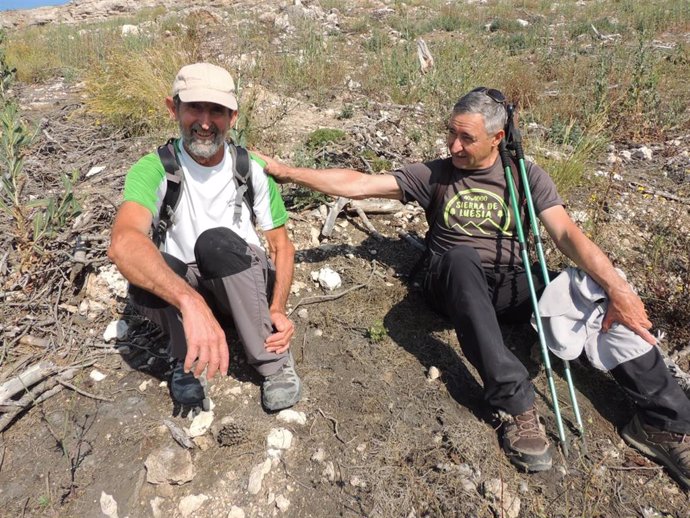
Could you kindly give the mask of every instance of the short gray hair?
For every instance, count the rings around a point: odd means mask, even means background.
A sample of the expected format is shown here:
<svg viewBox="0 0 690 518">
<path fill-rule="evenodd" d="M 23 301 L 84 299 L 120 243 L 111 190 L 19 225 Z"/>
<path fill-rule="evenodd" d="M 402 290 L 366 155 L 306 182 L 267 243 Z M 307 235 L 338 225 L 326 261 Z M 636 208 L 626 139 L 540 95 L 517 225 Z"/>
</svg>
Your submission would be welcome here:
<svg viewBox="0 0 690 518">
<path fill-rule="evenodd" d="M 485 128 L 488 134 L 493 135 L 505 127 L 507 120 L 507 113 L 504 105 L 495 101 L 484 91 L 471 91 L 459 99 L 454 106 L 452 112 L 452 116 L 467 113 L 477 113 L 483 116 Z"/>
</svg>

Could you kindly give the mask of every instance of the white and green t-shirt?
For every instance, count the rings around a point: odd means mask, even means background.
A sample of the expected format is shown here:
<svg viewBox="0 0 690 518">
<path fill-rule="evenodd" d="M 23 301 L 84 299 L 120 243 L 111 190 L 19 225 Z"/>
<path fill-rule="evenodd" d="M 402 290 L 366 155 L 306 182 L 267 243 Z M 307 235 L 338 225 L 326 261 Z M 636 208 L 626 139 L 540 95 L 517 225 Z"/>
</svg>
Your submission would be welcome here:
<svg viewBox="0 0 690 518">
<path fill-rule="evenodd" d="M 210 228 L 223 227 L 230 228 L 249 243 L 261 246 L 261 241 L 251 221 L 251 213 L 246 203 L 242 203 L 242 211 L 239 220 L 235 221 L 233 216 L 236 196 L 236 185 L 233 173 L 233 158 L 226 146 L 223 160 L 217 166 L 205 167 L 193 160 L 178 140 L 176 146 L 184 179 L 177 208 L 168 230 L 163 250 L 187 263 L 195 262 L 194 245 L 199 235 Z M 159 214 L 167 188 L 165 170 L 156 151 L 143 157 L 131 167 L 125 179 L 124 200 L 138 203 L 151 211 L 154 226 L 158 224 Z M 274 180 L 265 174 L 259 159 L 253 157 L 250 161 L 251 172 L 250 176 L 254 193 L 254 211 L 257 227 L 264 231 L 283 226 L 289 217 Z"/>
</svg>

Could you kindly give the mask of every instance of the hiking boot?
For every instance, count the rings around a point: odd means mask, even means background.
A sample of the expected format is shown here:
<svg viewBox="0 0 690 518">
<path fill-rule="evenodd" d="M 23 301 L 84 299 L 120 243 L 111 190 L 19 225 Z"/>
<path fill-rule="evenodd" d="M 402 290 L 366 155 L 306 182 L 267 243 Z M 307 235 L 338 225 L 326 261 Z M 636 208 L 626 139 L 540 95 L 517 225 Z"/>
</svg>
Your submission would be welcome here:
<svg viewBox="0 0 690 518">
<path fill-rule="evenodd" d="M 635 448 L 645 455 L 651 458 L 668 469 L 672 475 L 686 491 L 690 489 L 690 435 L 678 433 L 663 431 L 643 423 L 637 415 L 621 430 L 621 435 L 627 444 Z"/>
<path fill-rule="evenodd" d="M 546 436 L 544 428 L 540 421 L 536 408 L 533 407 L 527 411 L 517 416 L 511 416 L 509 421 L 504 424 L 502 442 L 502 446 L 510 461 L 516 466 L 529 472 L 545 471 L 552 467 L 552 459 L 549 440 Z"/>
<path fill-rule="evenodd" d="M 176 360 L 171 378 L 170 387 L 172 398 L 181 405 L 186 406 L 192 406 L 201 405 L 205 397 L 204 389 L 199 379 L 195 378 L 192 372 L 184 373 L 184 360 Z"/>
<path fill-rule="evenodd" d="M 274 411 L 281 410 L 293 406 L 300 400 L 301 394 L 301 381 L 294 368 L 294 361 L 291 353 L 288 353 L 288 360 L 277 373 L 267 376 L 264 381 L 262 387 L 262 401 L 264 406 L 267 410 Z"/>
</svg>

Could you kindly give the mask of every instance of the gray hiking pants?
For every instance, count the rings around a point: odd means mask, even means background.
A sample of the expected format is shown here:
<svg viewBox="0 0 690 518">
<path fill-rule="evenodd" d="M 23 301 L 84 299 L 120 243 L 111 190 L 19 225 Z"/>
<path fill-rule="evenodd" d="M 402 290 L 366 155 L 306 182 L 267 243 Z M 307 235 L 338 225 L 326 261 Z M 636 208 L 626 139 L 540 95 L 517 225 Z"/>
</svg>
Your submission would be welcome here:
<svg viewBox="0 0 690 518">
<path fill-rule="evenodd" d="M 288 353 L 277 354 L 266 350 L 264 346 L 265 339 L 273 332 L 269 309 L 275 278 L 275 268 L 272 262 L 261 248 L 248 244 L 232 230 L 220 227 L 207 230 L 198 237 L 194 250 L 196 262 L 188 264 L 166 253 L 162 254 L 168 266 L 200 293 L 217 315 L 222 327 L 234 326 L 243 345 L 248 363 L 254 367 L 260 375 L 267 376 L 276 373 L 288 359 Z M 159 325 L 170 336 L 170 355 L 176 359 L 184 359 L 188 350 L 180 311 L 150 292 L 130 285 L 129 297 L 134 307 L 144 316 Z"/>
</svg>

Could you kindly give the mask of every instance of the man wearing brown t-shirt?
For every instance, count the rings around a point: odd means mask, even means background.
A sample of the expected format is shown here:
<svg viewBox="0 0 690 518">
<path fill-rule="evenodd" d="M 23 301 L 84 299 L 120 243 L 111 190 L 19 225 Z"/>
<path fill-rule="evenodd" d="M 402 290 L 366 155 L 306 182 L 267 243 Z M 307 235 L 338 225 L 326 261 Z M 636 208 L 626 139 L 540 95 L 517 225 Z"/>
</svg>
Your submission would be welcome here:
<svg viewBox="0 0 690 518">
<path fill-rule="evenodd" d="M 465 95 L 455 104 L 448 123 L 447 144 L 451 157 L 407 166 L 390 174 L 370 175 L 347 169 L 318 170 L 290 167 L 267 158 L 266 171 L 280 180 L 293 182 L 330 195 L 357 199 L 379 197 L 418 202 L 426 210 L 430 231 L 427 243 L 431 257 L 423 285 L 427 300 L 453 323 L 463 352 L 478 371 L 484 384 L 484 397 L 491 407 L 510 416 L 502 430 L 502 445 L 512 463 L 528 471 L 547 470 L 553 465 L 549 443 L 534 406 L 534 391 L 525 368 L 504 344 L 498 323 L 500 317 L 527 319 L 531 310 L 526 272 L 519 253 L 512 209 L 505 200 L 509 199 L 498 147 L 503 137 L 507 117 L 504 104 L 482 87 Z M 612 369 L 612 374 L 638 406 L 636 446 L 666 466 L 686 488 L 690 487 L 690 402 L 667 370 L 656 347 L 650 347 L 649 351 Z M 528 177 L 537 215 L 559 249 L 597 282 L 606 292 L 610 301 L 602 325 L 603 333 L 617 323 L 625 326 L 651 344 L 656 344 L 642 301 L 615 271 L 607 256 L 580 231 L 568 215 L 552 181 L 544 171 L 534 164 L 528 164 Z M 540 276 L 533 275 L 535 286 L 544 287 Z"/>
</svg>

